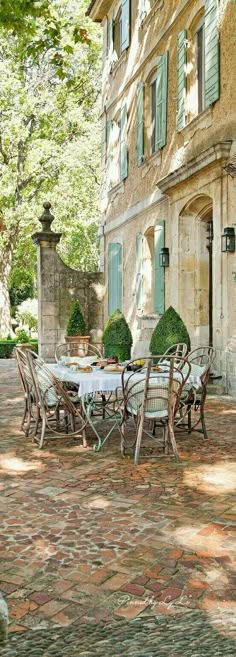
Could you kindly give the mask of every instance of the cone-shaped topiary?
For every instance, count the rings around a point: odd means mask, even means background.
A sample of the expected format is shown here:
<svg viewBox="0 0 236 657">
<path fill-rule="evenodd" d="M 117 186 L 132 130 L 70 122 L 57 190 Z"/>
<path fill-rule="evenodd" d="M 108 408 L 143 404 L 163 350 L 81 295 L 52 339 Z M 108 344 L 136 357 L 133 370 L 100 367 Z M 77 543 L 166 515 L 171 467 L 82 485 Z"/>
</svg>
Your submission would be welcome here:
<svg viewBox="0 0 236 657">
<path fill-rule="evenodd" d="M 150 343 L 150 350 L 151 354 L 163 354 L 168 348 L 177 343 L 186 343 L 188 347 L 188 352 L 191 348 L 191 344 L 189 335 L 186 327 L 179 315 L 171 305 L 165 312 L 153 331 Z"/>
<path fill-rule="evenodd" d="M 132 342 L 133 342 L 131 332 L 123 314 L 118 308 L 112 313 L 108 319 L 103 333 L 102 340 L 104 347 L 104 353 L 105 357 L 113 356 L 117 356 L 118 360 L 121 362 L 130 358 Z"/>
<path fill-rule="evenodd" d="M 71 311 L 67 325 L 67 335 L 70 336 L 75 336 L 80 335 L 82 336 L 86 334 L 86 326 L 82 311 L 80 305 L 79 301 L 75 301 L 73 305 Z"/>
</svg>

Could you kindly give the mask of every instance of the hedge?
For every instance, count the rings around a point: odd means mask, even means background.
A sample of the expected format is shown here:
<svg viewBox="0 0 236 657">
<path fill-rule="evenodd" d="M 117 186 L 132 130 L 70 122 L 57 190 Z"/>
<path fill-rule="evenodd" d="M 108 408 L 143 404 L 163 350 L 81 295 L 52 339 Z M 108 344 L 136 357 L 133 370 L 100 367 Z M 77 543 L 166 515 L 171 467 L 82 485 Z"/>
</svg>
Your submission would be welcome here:
<svg viewBox="0 0 236 657">
<path fill-rule="evenodd" d="M 9 358 L 13 357 L 13 351 L 17 344 L 18 344 L 16 340 L 14 339 L 0 339 L 0 359 Z M 38 353 L 38 345 L 37 341 L 30 341 L 31 349 L 37 353 Z"/>
</svg>

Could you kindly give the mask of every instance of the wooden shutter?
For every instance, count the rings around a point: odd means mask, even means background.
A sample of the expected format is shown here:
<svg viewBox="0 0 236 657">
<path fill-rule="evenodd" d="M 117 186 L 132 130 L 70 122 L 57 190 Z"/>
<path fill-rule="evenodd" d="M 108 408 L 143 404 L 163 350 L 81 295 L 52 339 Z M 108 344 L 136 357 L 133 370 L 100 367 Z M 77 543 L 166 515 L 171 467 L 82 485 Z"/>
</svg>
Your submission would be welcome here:
<svg viewBox="0 0 236 657">
<path fill-rule="evenodd" d="M 177 131 L 181 131 L 185 124 L 185 110 L 186 88 L 186 40 L 187 34 L 185 30 L 183 30 L 177 34 L 177 80 L 176 111 L 176 125 Z"/>
<path fill-rule="evenodd" d="M 156 96 L 156 125 L 155 146 L 155 150 L 158 150 L 166 144 L 166 129 L 167 107 L 167 85 L 168 63 L 168 54 L 166 51 L 160 58 L 157 69 Z"/>
<path fill-rule="evenodd" d="M 136 147 L 137 153 L 137 165 L 139 166 L 143 163 L 144 149 L 144 114 L 143 110 L 144 94 L 144 84 L 139 82 L 137 90 L 137 143 Z"/>
<path fill-rule="evenodd" d="M 114 19 L 112 18 L 108 23 L 108 52 L 112 54 L 113 50 L 114 44 L 113 46 L 114 38 Z"/>
<path fill-rule="evenodd" d="M 120 243 L 109 243 L 108 250 L 108 313 L 109 315 L 118 308 L 121 310 L 122 304 L 122 247 Z"/>
<path fill-rule="evenodd" d="M 121 26 L 121 53 L 129 46 L 130 40 L 130 0 L 122 0 L 122 6 L 121 4 L 122 9 Z"/>
<path fill-rule="evenodd" d="M 154 312 L 160 314 L 164 314 L 164 268 L 160 266 L 159 258 L 161 249 L 163 248 L 165 242 L 164 237 L 165 221 L 161 221 L 154 227 Z"/>
<path fill-rule="evenodd" d="M 120 122 L 120 179 L 122 180 L 126 178 L 128 174 L 128 163 L 127 140 L 127 108 L 125 103 L 121 111 Z"/>
<path fill-rule="evenodd" d="M 219 98 L 219 47 L 218 22 L 218 0 L 205 0 L 205 107 L 209 107 L 213 103 Z"/>
<path fill-rule="evenodd" d="M 139 314 L 142 310 L 142 260 L 143 252 L 142 254 L 143 248 L 143 237 L 141 233 L 137 233 L 136 236 L 136 309 Z"/>
</svg>

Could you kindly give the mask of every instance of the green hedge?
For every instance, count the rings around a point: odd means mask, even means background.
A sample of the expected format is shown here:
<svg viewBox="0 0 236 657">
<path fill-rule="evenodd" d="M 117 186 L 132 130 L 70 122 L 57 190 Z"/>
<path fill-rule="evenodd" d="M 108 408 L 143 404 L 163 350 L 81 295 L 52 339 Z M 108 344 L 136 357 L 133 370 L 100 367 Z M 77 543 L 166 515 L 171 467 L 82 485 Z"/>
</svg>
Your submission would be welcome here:
<svg viewBox="0 0 236 657">
<path fill-rule="evenodd" d="M 0 359 L 9 358 L 11 358 L 13 354 L 13 351 L 16 345 L 17 345 L 17 341 L 14 339 L 0 339 Z M 34 340 L 30 341 L 31 349 L 37 353 L 38 353 L 38 345 L 37 341 Z"/>
</svg>

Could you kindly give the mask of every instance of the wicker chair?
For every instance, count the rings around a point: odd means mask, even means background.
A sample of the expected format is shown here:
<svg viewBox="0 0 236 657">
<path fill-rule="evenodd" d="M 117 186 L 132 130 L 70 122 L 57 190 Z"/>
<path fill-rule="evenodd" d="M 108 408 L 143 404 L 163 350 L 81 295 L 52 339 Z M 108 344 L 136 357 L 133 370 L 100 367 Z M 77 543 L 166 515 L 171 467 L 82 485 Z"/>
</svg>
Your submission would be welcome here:
<svg viewBox="0 0 236 657">
<path fill-rule="evenodd" d="M 78 343 L 64 343 L 57 346 L 55 353 L 55 359 L 57 363 L 63 363 L 63 360 L 69 364 L 70 359 L 76 362 L 83 360 L 83 364 L 91 364 L 102 358 L 102 354 L 98 348 L 92 345 L 85 345 Z"/>
<path fill-rule="evenodd" d="M 185 358 L 188 351 L 188 348 L 186 343 L 176 343 L 170 346 L 164 353 L 160 360 L 160 364 L 164 361 L 166 356 L 176 356 L 176 359 L 181 358 Z"/>
<path fill-rule="evenodd" d="M 175 363 L 175 357 L 167 355 L 165 366 L 156 371 L 157 366 L 154 364 L 160 361 L 160 355 L 156 355 L 143 358 L 144 364 L 138 371 L 130 373 L 130 369 L 135 361 L 130 361 L 124 369 L 122 375 L 122 387 L 123 397 L 121 431 L 121 453 L 125 454 L 125 434 L 127 421 L 129 417 L 133 417 L 135 428 L 135 454 L 134 463 L 138 464 L 141 442 L 143 433 L 155 439 L 155 429 L 157 425 L 161 425 L 163 432 L 163 442 L 164 450 L 168 451 L 170 443 L 177 461 L 178 459 L 178 453 L 174 431 L 174 419 L 183 386 L 187 379 L 190 372 L 190 366 L 187 360 L 183 358 L 182 369 L 185 364 L 185 374 Z M 152 432 L 149 431 L 150 423 L 152 427 Z"/>
<path fill-rule="evenodd" d="M 55 434 L 62 433 L 77 438 L 82 436 L 83 442 L 83 447 L 87 446 L 85 431 L 86 422 L 81 413 L 81 409 L 77 394 L 71 391 L 69 392 L 63 385 L 50 371 L 42 360 L 36 357 L 33 352 L 28 351 L 26 355 L 34 385 L 39 411 L 39 416 L 35 431 L 35 438 L 39 425 L 39 420 L 41 425 L 40 437 L 38 441 L 39 448 L 42 448 L 45 440 L 46 427 Z M 55 429 L 52 427 L 55 421 Z M 76 421 L 79 425 L 76 429 Z"/>
<path fill-rule="evenodd" d="M 207 391 L 207 384 L 209 379 L 210 371 L 216 355 L 213 347 L 205 346 L 207 347 L 199 347 L 191 351 L 188 355 L 188 361 L 191 367 L 191 374 L 194 374 L 199 377 L 201 383 L 199 388 L 197 390 L 193 390 L 187 382 L 184 387 L 181 396 L 179 408 L 180 412 L 180 419 L 177 423 L 180 429 L 186 428 L 189 434 L 193 431 L 201 432 L 206 440 L 208 437 L 206 427 L 204 414 Z M 187 425 L 181 421 L 181 416 L 183 417 L 187 415 Z M 196 427 L 200 424 L 200 428 Z"/>
</svg>

